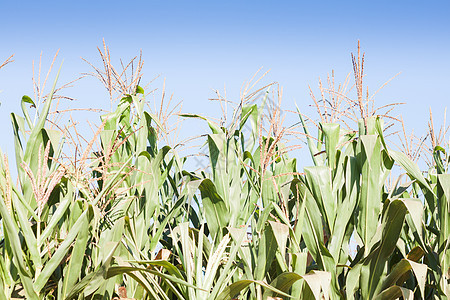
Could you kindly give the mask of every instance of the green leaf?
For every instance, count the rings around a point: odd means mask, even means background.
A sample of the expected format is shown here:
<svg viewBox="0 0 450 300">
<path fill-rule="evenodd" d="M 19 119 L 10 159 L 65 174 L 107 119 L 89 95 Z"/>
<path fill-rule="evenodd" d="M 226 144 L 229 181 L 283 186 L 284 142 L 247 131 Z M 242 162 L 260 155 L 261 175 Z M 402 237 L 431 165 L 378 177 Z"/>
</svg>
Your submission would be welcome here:
<svg viewBox="0 0 450 300">
<path fill-rule="evenodd" d="M 61 201 L 61 202 L 56 210 L 53 214 L 50 220 L 42 233 L 39 238 L 38 242 L 38 246 L 41 247 L 46 240 L 57 228 L 59 222 L 66 212 L 71 203 L 70 198 L 66 198 Z"/>
<path fill-rule="evenodd" d="M 62 296 L 67 297 L 70 291 L 76 283 L 82 273 L 83 262 L 86 249 L 87 242 L 90 235 L 89 228 L 89 223 L 87 218 L 83 218 L 83 222 L 81 225 L 80 231 L 75 241 L 75 244 L 71 253 L 71 258 L 67 267 L 65 271 L 65 276 L 63 281 L 63 285 Z"/>
<path fill-rule="evenodd" d="M 423 205 L 420 199 L 410 198 L 400 198 L 405 204 L 406 208 L 407 208 L 412 221 L 414 225 L 416 231 L 420 238 L 423 238 L 422 228 L 422 224 L 423 214 L 424 210 Z"/>
<path fill-rule="evenodd" d="M 400 164 L 406 171 L 411 178 L 417 180 L 420 184 L 426 188 L 432 193 L 434 194 L 433 190 L 425 179 L 422 173 L 417 165 L 407 157 L 407 155 L 401 152 L 390 150 L 389 153 L 392 157 L 396 163 Z"/>
<path fill-rule="evenodd" d="M 143 88 L 141 86 L 137 85 L 136 88 L 136 94 L 144 94 L 145 93 Z"/>
<path fill-rule="evenodd" d="M 286 251 L 285 252 L 286 247 L 286 243 L 289 235 L 289 226 L 288 226 L 284 224 L 272 221 L 268 221 L 271 227 L 277 243 L 278 249 L 282 255 L 283 261 L 285 261 Z"/>
<path fill-rule="evenodd" d="M 153 266 L 160 266 L 162 267 L 168 271 L 170 275 L 183 279 L 183 278 L 182 274 L 178 268 L 169 262 L 164 260 L 146 260 L 136 261 L 132 260 L 127 262 L 131 263 L 135 263 Z"/>
<path fill-rule="evenodd" d="M 325 140 L 325 149 L 327 154 L 328 162 L 327 160 L 328 166 L 332 169 L 334 169 L 336 164 L 336 154 L 339 140 L 340 130 L 340 126 L 339 124 L 327 123 L 320 123 L 320 127 L 323 132 L 323 133 Z"/>
<path fill-rule="evenodd" d="M 158 228 L 156 232 L 151 238 L 150 247 L 151 251 L 154 251 L 163 233 L 163 232 L 166 228 L 168 222 L 172 220 L 173 216 L 177 213 L 185 202 L 185 198 L 181 196 L 178 200 L 168 213 L 163 220 L 158 226 Z"/>
<path fill-rule="evenodd" d="M 370 249 L 370 243 L 377 229 L 378 223 L 378 218 L 381 206 L 381 195 L 383 191 L 382 187 L 384 182 L 381 182 L 382 178 L 381 169 L 381 144 L 378 136 L 372 135 L 364 135 L 360 137 L 361 152 L 359 160 L 362 168 L 361 177 L 361 188 L 359 204 L 359 210 L 357 226 L 357 231 L 363 242 L 366 247 L 366 255 Z"/>
<path fill-rule="evenodd" d="M 402 259 L 399 263 L 397 263 L 386 278 L 385 278 L 381 287 L 381 293 L 387 289 L 393 286 L 398 285 L 404 283 L 401 281 L 399 281 L 401 277 L 408 273 L 411 270 L 413 270 L 415 276 L 420 290 L 421 291 L 422 299 L 425 299 L 424 295 L 425 289 L 425 285 L 427 270 L 427 266 L 423 264 L 420 264 L 410 260 L 406 259 Z"/>
<path fill-rule="evenodd" d="M 314 196 L 315 200 L 318 205 L 325 220 L 327 226 L 333 233 L 334 224 L 336 216 L 337 197 L 332 193 L 332 186 L 331 171 L 329 167 L 323 166 L 317 166 L 313 167 L 305 167 L 304 169 L 309 188 Z"/>
<path fill-rule="evenodd" d="M 33 287 L 32 280 L 32 276 L 27 266 L 26 266 L 20 242 L 18 229 L 7 209 L 4 201 L 3 197 L 0 197 L 0 214 L 3 220 L 4 227 L 5 233 L 5 240 L 11 248 L 13 253 L 12 259 L 13 263 L 18 269 L 20 278 L 26 294 L 27 298 L 32 299 L 38 299 L 38 296 L 35 291 Z"/>
<path fill-rule="evenodd" d="M 309 131 L 303 118 L 303 116 L 296 104 L 296 106 L 297 112 L 299 116 L 304 132 L 306 136 L 307 142 L 309 149 L 310 154 L 315 166 L 320 166 L 324 164 L 323 160 L 320 156 L 316 156 L 318 155 L 320 150 L 316 145 L 313 138 L 312 137 L 309 133 Z"/>
<path fill-rule="evenodd" d="M 291 272 L 284 272 L 276 277 L 270 284 L 270 285 L 283 292 L 288 293 L 292 285 L 299 280 L 303 278 L 303 277 L 295 273 Z M 263 299 L 267 299 L 268 296 L 272 297 L 276 295 L 276 293 L 270 290 L 266 290 L 263 295 Z"/>
<path fill-rule="evenodd" d="M 209 229 L 213 238 L 217 236 L 221 239 L 221 230 L 227 226 L 229 222 L 229 214 L 228 209 L 222 197 L 218 194 L 215 186 L 213 182 L 209 179 L 204 179 L 199 187 L 201 194 Z"/>
<path fill-rule="evenodd" d="M 40 269 L 42 267 L 42 263 L 37 241 L 28 218 L 26 210 L 20 201 L 16 197 L 12 197 L 13 208 L 17 215 L 21 230 L 22 230 L 29 253 L 34 264 L 36 269 Z"/>
<path fill-rule="evenodd" d="M 335 270 L 335 265 L 336 265 L 332 256 L 328 250 L 324 245 L 322 218 L 320 211 L 314 198 L 305 185 L 297 181 L 299 189 L 300 196 L 305 202 L 305 209 L 303 235 L 306 246 L 313 258 L 321 269 L 329 271 Z"/>
<path fill-rule="evenodd" d="M 360 284 L 364 298 L 371 299 L 381 288 L 381 283 L 382 275 L 385 269 L 386 262 L 391 255 L 395 248 L 403 226 L 403 224 L 407 210 L 405 204 L 400 200 L 394 200 L 389 205 L 383 219 L 382 226 L 382 235 L 378 245 L 364 260 L 363 266 L 361 270 L 361 277 Z"/>
<path fill-rule="evenodd" d="M 329 299 L 329 295 L 331 283 L 331 273 L 322 271 L 311 271 L 311 272 L 303 276 L 303 279 L 307 282 L 308 286 L 312 292 L 315 297 L 315 299 L 321 299 L 321 290 L 323 293 L 324 299 Z"/>
<path fill-rule="evenodd" d="M 126 266 L 122 266 L 118 265 L 120 266 L 113 266 L 108 268 L 105 279 L 108 279 L 115 276 L 123 274 L 129 274 L 136 271 L 141 272 L 149 273 L 178 284 L 184 285 L 188 287 L 200 290 L 204 290 L 202 289 L 197 287 L 191 284 L 190 284 L 183 280 L 173 276 L 159 272 L 159 271 L 144 268 L 138 267 Z"/>
<path fill-rule="evenodd" d="M 214 287 L 210 295 L 214 300 L 216 296 L 220 291 L 223 286 L 225 286 L 230 279 L 228 275 L 233 273 L 233 270 L 236 266 L 234 262 L 237 260 L 237 256 L 238 252 L 241 248 L 245 235 L 246 237 L 247 227 L 237 229 L 235 228 L 228 228 L 231 236 L 233 236 L 235 242 L 230 249 L 228 259 L 225 265 L 220 270 L 220 275 L 216 282 Z M 212 277 L 209 282 L 205 281 L 205 288 L 211 288 L 213 284 L 214 277 Z M 216 268 L 217 269 L 219 265 L 217 265 Z M 217 271 L 213 272 L 217 274 Z"/>
<path fill-rule="evenodd" d="M 273 231 L 270 225 L 268 223 L 264 229 L 260 236 L 258 245 L 256 261 L 257 261 L 256 266 L 254 272 L 254 279 L 259 280 L 263 280 L 272 264 L 273 260 L 274 260 L 277 248 L 276 245 L 276 239 Z M 279 249 L 283 252 L 284 250 Z"/>
<path fill-rule="evenodd" d="M 50 260 L 46 263 L 42 271 L 36 279 L 34 286 L 35 290 L 39 292 L 43 289 L 50 277 L 61 262 L 67 254 L 79 232 L 83 224 L 89 223 L 93 216 L 93 210 L 92 206 L 88 206 L 88 207 L 78 219 L 77 221 L 70 230 L 67 236 L 52 256 Z"/>
<path fill-rule="evenodd" d="M 216 300 L 227 300 L 234 299 L 240 292 L 246 288 L 251 284 L 255 282 L 252 280 L 240 280 L 236 282 L 235 282 L 228 286 L 217 296 Z"/>
<path fill-rule="evenodd" d="M 402 287 L 396 286 L 391 286 L 391 287 L 385 290 L 376 297 L 375 296 L 374 300 L 388 300 L 397 299 L 401 297 L 406 300 L 412 300 L 414 299 L 414 295 L 413 291 L 410 290 Z"/>
<path fill-rule="evenodd" d="M 288 297 L 291 298 L 290 295 L 289 295 L 262 281 L 254 280 L 250 280 L 246 279 L 248 280 L 240 280 L 226 287 L 217 297 L 213 299 L 218 300 L 227 300 L 234 299 L 234 297 L 238 295 L 241 291 L 253 283 L 260 285 L 265 288 L 282 296 Z"/>
<path fill-rule="evenodd" d="M 26 107 L 25 103 L 28 103 L 32 105 L 30 106 L 36 108 L 36 106 L 33 100 L 28 96 L 25 95 L 22 97 L 21 104 L 22 111 L 29 127 L 31 129 L 33 126 L 32 122 L 29 116 L 28 111 Z"/>
<path fill-rule="evenodd" d="M 95 292 L 105 281 L 105 279 L 108 279 L 107 273 L 110 267 L 113 255 L 119 244 L 120 243 L 111 243 L 107 245 L 108 249 L 108 253 L 104 258 L 102 263 L 97 267 L 95 271 L 86 275 L 81 281 L 74 285 L 65 299 L 72 299 L 80 294 L 84 294 L 84 296 L 88 296 Z"/>
</svg>

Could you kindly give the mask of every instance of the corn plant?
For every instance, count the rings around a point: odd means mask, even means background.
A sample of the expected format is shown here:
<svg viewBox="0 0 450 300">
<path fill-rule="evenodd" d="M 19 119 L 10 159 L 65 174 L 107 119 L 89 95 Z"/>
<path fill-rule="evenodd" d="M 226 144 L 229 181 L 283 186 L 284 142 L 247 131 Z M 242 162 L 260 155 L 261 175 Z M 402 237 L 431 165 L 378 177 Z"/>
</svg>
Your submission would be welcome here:
<svg viewBox="0 0 450 300">
<path fill-rule="evenodd" d="M 186 162 L 189 158 L 163 142 L 168 135 L 165 115 L 147 111 L 145 92 L 138 84 L 141 78 L 142 60 L 130 84 L 112 65 L 107 45 L 100 53 L 104 62 L 105 71 L 95 68 L 97 76 L 107 87 L 113 109 L 102 116 L 92 139 L 81 145 L 65 127 L 52 126 L 49 117 L 56 88 L 56 80 L 45 102 L 25 96 L 21 99 L 22 114 L 11 114 L 14 138 L 17 181 L 13 177 L 8 158 L 1 153 L 0 170 L 0 216 L 2 223 L 0 250 L 0 299 L 258 299 L 447 299 L 450 295 L 450 178 L 448 172 L 450 150 L 443 139 L 432 136 L 432 165 L 425 174 L 406 152 L 393 150 L 385 132 L 384 120 L 390 115 L 378 116 L 362 93 L 363 66 L 360 53 L 353 59 L 357 100 L 348 100 L 348 108 L 341 108 L 343 88 L 329 90 L 330 99 L 314 100 L 321 119 L 314 134 L 298 109 L 301 126 L 313 165 L 299 170 L 286 139 L 292 127 L 283 127 L 280 106 L 269 102 L 271 84 L 251 93 L 246 88 L 228 126 L 196 114 L 180 114 L 207 122 L 211 131 L 203 135 L 208 161 L 205 170 L 195 171 L 188 169 Z M 349 126 L 344 117 L 356 121 L 354 129 Z M 74 144 L 76 153 L 71 156 L 66 153 Z M 36 117 L 30 117 L 30 106 L 35 109 Z M 393 181 L 388 181 L 398 173 L 403 173 Z M 281 96 L 280 89 L 271 95 Z"/>
</svg>

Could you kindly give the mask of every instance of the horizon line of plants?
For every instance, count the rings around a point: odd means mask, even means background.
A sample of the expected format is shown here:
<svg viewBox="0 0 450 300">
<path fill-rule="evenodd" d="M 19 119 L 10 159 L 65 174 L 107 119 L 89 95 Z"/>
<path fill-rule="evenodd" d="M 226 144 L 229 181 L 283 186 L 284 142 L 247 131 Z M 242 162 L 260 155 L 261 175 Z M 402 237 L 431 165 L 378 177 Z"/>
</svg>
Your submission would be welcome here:
<svg viewBox="0 0 450 300">
<path fill-rule="evenodd" d="M 282 124 L 281 107 L 270 102 L 281 98 L 281 90 L 269 91 L 272 85 L 254 90 L 248 85 L 234 111 L 229 125 L 195 114 L 178 114 L 183 118 L 194 118 L 207 122 L 211 131 L 200 136 L 207 149 L 207 168 L 195 172 L 185 167 L 190 158 L 167 144 L 168 129 L 167 117 L 162 110 L 153 113 L 147 109 L 144 90 L 140 85 L 142 63 L 128 85 L 110 63 L 109 49 L 101 53 L 105 70 L 94 69 L 111 94 L 118 90 L 121 98 L 110 112 L 102 114 L 93 138 L 81 145 L 84 138 L 72 127 L 49 119 L 55 109 L 58 74 L 44 102 L 24 95 L 21 102 L 22 114 L 11 113 L 17 178 L 12 178 L 8 158 L 0 152 L 0 299 L 258 299 L 448 299 L 450 295 L 450 157 L 449 141 L 436 134 L 430 125 L 431 159 L 429 171 L 422 172 L 415 161 L 419 154 L 406 147 L 404 151 L 394 150 L 385 132 L 384 121 L 394 119 L 389 112 L 378 116 L 363 88 L 363 56 L 353 57 L 355 101 L 346 95 L 344 85 L 334 88 L 334 79 L 318 100 L 313 97 L 320 119 L 315 133 L 309 132 L 312 122 L 298 110 L 300 134 Z M 297 158 L 290 156 L 294 148 L 287 139 L 306 142 L 313 164 L 301 170 L 297 170 Z M 29 105 L 35 109 L 36 118 L 30 118 Z M 347 124 L 354 120 L 355 129 Z"/>
</svg>

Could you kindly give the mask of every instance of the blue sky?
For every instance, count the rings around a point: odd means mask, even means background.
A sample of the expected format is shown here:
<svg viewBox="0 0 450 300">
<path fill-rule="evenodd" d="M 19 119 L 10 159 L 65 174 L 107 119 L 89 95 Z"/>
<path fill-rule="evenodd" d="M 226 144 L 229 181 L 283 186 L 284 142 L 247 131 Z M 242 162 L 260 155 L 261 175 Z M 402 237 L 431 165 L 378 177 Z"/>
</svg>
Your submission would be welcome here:
<svg viewBox="0 0 450 300">
<path fill-rule="evenodd" d="M 430 106 L 437 120 L 442 119 L 444 109 L 450 102 L 448 88 L 450 81 L 450 2 L 445 1 L 194 1 L 0 1 L 1 62 L 15 52 L 15 62 L 0 70 L 0 125 L 3 129 L 0 148 L 12 156 L 13 150 L 9 112 L 20 112 L 20 100 L 23 94 L 32 95 L 31 69 L 33 60 L 37 61 L 42 50 L 45 66 L 59 48 L 59 64 L 64 59 L 60 82 L 66 82 L 77 77 L 79 73 L 91 71 L 89 66 L 81 61 L 80 57 L 99 63 L 96 47 L 105 39 L 114 58 L 130 59 L 142 49 L 145 62 L 144 73 L 147 80 L 162 75 L 152 86 L 162 88 L 162 78 L 166 78 L 167 93 L 174 93 L 174 100 L 184 100 L 184 111 L 219 117 L 220 108 L 206 99 L 214 96 L 212 89 L 223 89 L 225 84 L 229 96 L 236 99 L 243 81 L 247 80 L 262 66 L 264 71 L 271 70 L 265 81 L 277 81 L 284 87 L 283 108 L 295 109 L 295 102 L 307 113 L 311 102 L 308 91 L 308 85 L 315 87 L 319 78 L 334 70 L 338 81 L 343 79 L 352 70 L 350 53 L 355 52 L 358 39 L 366 55 L 366 82 L 372 92 L 397 73 L 402 73 L 377 95 L 377 103 L 381 105 L 392 102 L 408 102 L 396 111 L 402 112 L 408 129 L 413 129 L 420 134 L 425 131 Z M 110 104 L 105 92 L 94 78 L 86 78 L 65 93 L 78 99 L 71 107 L 106 107 Z M 190 125 L 183 129 L 183 135 L 200 134 L 200 127 Z M 89 116 L 77 115 L 81 122 Z"/>
</svg>

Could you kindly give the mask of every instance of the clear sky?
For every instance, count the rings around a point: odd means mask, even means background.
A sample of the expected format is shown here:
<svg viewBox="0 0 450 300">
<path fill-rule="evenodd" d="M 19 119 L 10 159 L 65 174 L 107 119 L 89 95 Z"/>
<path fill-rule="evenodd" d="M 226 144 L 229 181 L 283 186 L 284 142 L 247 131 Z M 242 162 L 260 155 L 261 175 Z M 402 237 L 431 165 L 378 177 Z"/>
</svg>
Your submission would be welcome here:
<svg viewBox="0 0 450 300">
<path fill-rule="evenodd" d="M 96 47 L 105 39 L 114 58 L 130 59 L 142 49 L 145 62 L 144 72 L 147 81 L 158 75 L 166 79 L 167 92 L 174 93 L 174 100 L 184 100 L 184 112 L 219 116 L 220 107 L 207 101 L 214 95 L 211 89 L 223 89 L 224 84 L 230 97 L 237 97 L 243 81 L 248 79 L 262 66 L 264 71 L 271 70 L 265 81 L 277 81 L 284 87 L 283 108 L 295 110 L 295 102 L 306 112 L 310 103 L 308 85 L 316 86 L 319 78 L 334 70 L 338 80 L 343 80 L 352 69 L 350 53 L 355 52 L 358 39 L 366 55 L 366 80 L 372 92 L 397 73 L 402 73 L 376 96 L 380 105 L 392 102 L 408 102 L 397 112 L 402 112 L 408 128 L 420 133 L 425 132 L 429 106 L 433 109 L 436 119 L 442 118 L 444 109 L 450 102 L 449 88 L 450 80 L 450 1 L 180 1 L 13 1 L 1 0 L 0 5 L 0 62 L 14 53 L 15 62 L 0 70 L 0 125 L 2 129 L 0 147 L 13 156 L 12 134 L 9 112 L 20 112 L 20 100 L 23 94 L 32 95 L 31 73 L 33 60 L 38 61 L 41 51 L 46 66 L 56 50 L 60 49 L 58 64 L 64 59 L 61 82 L 76 78 L 80 73 L 92 71 L 79 57 L 99 63 Z M 70 106 L 77 107 L 109 107 L 108 97 L 94 78 L 86 78 L 64 93 L 79 99 Z M 190 125 L 183 129 L 184 135 L 201 133 L 200 127 Z M 162 88 L 162 79 L 154 82 L 153 87 Z"/>
</svg>

